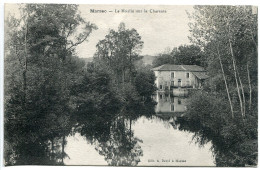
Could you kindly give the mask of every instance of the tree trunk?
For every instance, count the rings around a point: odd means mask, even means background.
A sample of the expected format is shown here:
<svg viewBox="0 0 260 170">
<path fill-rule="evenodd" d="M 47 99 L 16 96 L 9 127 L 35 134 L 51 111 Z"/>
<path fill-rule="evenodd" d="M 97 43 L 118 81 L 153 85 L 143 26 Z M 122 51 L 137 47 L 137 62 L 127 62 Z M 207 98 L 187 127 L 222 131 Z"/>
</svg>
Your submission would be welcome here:
<svg viewBox="0 0 260 170">
<path fill-rule="evenodd" d="M 235 58 L 233 51 L 232 43 L 231 41 L 230 34 L 230 30 L 229 17 L 227 22 L 228 30 L 228 35 L 229 47 L 230 49 L 232 62 L 233 66 L 234 74 L 236 85 L 238 95 L 239 99 L 241 114 L 243 118 L 244 113 L 243 104 L 240 92 L 240 90 L 238 81 L 237 72 Z"/>
<path fill-rule="evenodd" d="M 245 117 L 246 108 L 245 97 L 244 93 L 244 89 L 239 73 L 237 69 L 237 72 L 238 76 L 241 89 L 242 93 L 243 107 L 243 116 Z"/>
<path fill-rule="evenodd" d="M 124 85 L 125 81 L 125 69 L 126 71 L 125 66 L 122 71 L 122 82 Z"/>
<path fill-rule="evenodd" d="M 51 160 L 54 160 L 54 141 L 53 140 L 55 139 L 52 139 L 51 142 Z"/>
<path fill-rule="evenodd" d="M 64 160 L 65 154 L 64 150 L 65 144 L 65 135 L 63 135 L 62 140 L 62 164 L 64 164 Z"/>
<path fill-rule="evenodd" d="M 28 55 L 27 48 L 27 42 L 28 26 L 28 20 L 29 14 L 28 14 L 26 23 L 25 32 L 25 36 L 24 40 L 25 46 L 24 50 L 25 54 L 25 62 L 23 74 L 23 80 L 24 82 L 23 81 L 24 88 L 23 86 L 24 94 L 24 103 L 26 106 L 26 95 L 27 91 L 26 93 L 27 89 L 27 59 Z"/>
<path fill-rule="evenodd" d="M 251 36 L 252 41 L 254 44 L 256 48 L 257 50 L 258 48 L 258 46 L 254 38 L 253 30 L 251 25 L 249 23 Z"/>
<path fill-rule="evenodd" d="M 130 131 L 131 133 L 131 128 L 132 120 L 130 117 Z"/>
<path fill-rule="evenodd" d="M 130 64 L 129 62 L 130 66 L 129 68 L 130 72 L 129 70 L 130 74 L 130 82 L 132 82 L 132 62 L 131 49 L 130 50 L 129 56 L 130 58 Z"/>
<path fill-rule="evenodd" d="M 240 92 L 240 90 L 238 82 L 237 73 L 235 59 L 234 55 L 233 50 L 232 44 L 230 38 L 229 39 L 229 46 L 230 48 L 233 67 L 234 73 L 236 84 L 237 91 L 239 99 L 240 104 L 240 108 L 242 116 L 243 116 L 243 104 Z"/>
<path fill-rule="evenodd" d="M 132 122 L 132 119 L 130 117 L 130 142 L 131 144 L 131 140 L 132 128 L 132 124 L 131 126 Z"/>
<path fill-rule="evenodd" d="M 125 80 L 124 77 L 124 70 L 122 70 L 122 83 L 123 85 Z"/>
<path fill-rule="evenodd" d="M 26 74 L 27 76 L 27 71 L 25 68 L 23 71 L 23 88 L 24 94 L 23 98 L 24 102 L 24 105 L 27 105 L 25 104 L 26 102 L 26 95 L 27 83 L 27 79 Z"/>
<path fill-rule="evenodd" d="M 251 110 L 252 98 L 252 89 L 250 75 L 249 67 L 249 63 L 247 61 L 247 72 L 248 78 L 249 92 L 249 110 Z"/>
<path fill-rule="evenodd" d="M 225 84 L 227 94 L 230 106 L 232 118 L 234 118 L 234 113 L 232 103 L 230 96 L 228 87 L 226 79 L 225 74 L 223 67 L 222 61 L 221 58 L 219 51 L 219 45 L 217 48 L 218 56 L 220 64 L 223 77 Z"/>
</svg>

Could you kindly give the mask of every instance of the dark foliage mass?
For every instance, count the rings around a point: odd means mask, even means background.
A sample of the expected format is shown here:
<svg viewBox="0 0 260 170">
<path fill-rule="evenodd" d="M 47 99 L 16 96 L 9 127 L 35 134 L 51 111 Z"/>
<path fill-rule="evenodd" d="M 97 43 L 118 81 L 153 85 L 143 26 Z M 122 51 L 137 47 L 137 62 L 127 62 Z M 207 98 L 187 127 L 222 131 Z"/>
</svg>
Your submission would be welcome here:
<svg viewBox="0 0 260 170">
<path fill-rule="evenodd" d="M 195 6 L 195 12 L 190 16 L 194 21 L 190 26 L 192 35 L 191 40 L 193 43 L 203 48 L 203 54 L 205 57 L 205 66 L 211 78 L 209 79 L 201 92 L 193 94 L 189 101 L 187 114 L 180 120 L 180 129 L 190 131 L 195 133 L 194 138 L 202 145 L 210 141 L 213 145 L 212 147 L 215 157 L 216 166 L 256 166 L 258 161 L 257 130 L 258 111 L 257 103 L 258 99 L 257 94 L 257 55 L 258 51 L 257 46 L 257 15 L 253 13 L 253 8 L 248 6 Z"/>
<path fill-rule="evenodd" d="M 113 130 L 113 122 L 117 121 L 119 126 L 126 130 L 127 140 L 131 139 L 128 147 L 134 148 L 137 139 L 133 137 L 132 131 L 124 128 L 125 124 L 119 124 L 123 121 L 132 120 L 141 115 L 129 114 L 133 108 L 142 107 L 145 102 L 152 103 L 151 96 L 155 89 L 154 84 L 155 77 L 149 68 L 145 68 L 143 65 L 135 66 L 135 62 L 140 59 L 137 52 L 142 46 L 141 38 L 135 29 L 126 30 L 123 22 L 120 26 L 119 32 L 114 31 L 110 38 L 120 37 L 123 43 L 114 45 L 118 53 L 114 54 L 117 60 L 111 61 L 111 65 L 105 66 L 106 59 L 102 58 L 87 65 L 75 54 L 75 47 L 87 40 L 93 30 L 98 29 L 95 25 L 84 20 L 80 15 L 77 9 L 77 5 L 50 5 L 28 4 L 21 7 L 21 18 L 8 17 L 7 21 L 6 44 L 5 49 L 6 53 L 5 64 L 5 159 L 5 165 L 56 164 L 64 165 L 63 160 L 67 156 L 64 150 L 67 136 L 78 130 L 83 135 L 88 135 L 101 143 L 110 140 L 120 140 L 118 139 L 110 139 L 111 133 L 118 135 L 125 135 Z M 124 70 L 123 81 L 111 71 L 115 65 L 121 63 Z M 137 88 L 145 89 L 143 86 L 149 86 L 149 90 L 143 91 L 137 90 Z M 102 42 L 96 46 L 101 55 L 101 51 Z M 124 153 L 130 157 L 135 156 L 130 153 Z M 118 163 L 126 166 L 131 163 Z M 129 148 L 121 149 L 129 151 Z M 121 75 L 122 71 L 116 72 Z M 112 161 L 111 166 L 116 164 Z M 126 47 L 129 50 L 123 51 Z M 124 58 L 126 53 L 128 58 Z"/>
<path fill-rule="evenodd" d="M 195 45 L 182 45 L 177 48 L 173 48 L 172 52 L 171 50 L 170 52 L 169 50 L 156 56 L 153 62 L 153 67 L 156 67 L 165 64 L 185 65 L 194 65 L 204 66 L 206 65 L 204 53 L 202 51 L 199 46 Z"/>
<path fill-rule="evenodd" d="M 223 102 L 225 99 L 216 95 L 206 93 L 200 92 L 195 94 L 190 98 L 190 102 L 188 107 L 188 111 L 186 115 L 178 120 L 180 130 L 190 131 L 194 133 L 194 139 L 199 145 L 203 146 L 205 143 L 210 142 L 212 143 L 212 150 L 214 154 L 215 160 L 216 165 L 224 167 L 231 166 L 240 166 L 250 165 L 252 166 L 257 164 L 257 117 L 257 111 L 254 111 L 248 114 L 247 119 L 243 119 L 239 114 L 234 120 L 230 115 L 230 112 L 228 106 L 227 108 L 227 103 Z M 254 109 L 258 110 L 255 105 Z"/>
</svg>

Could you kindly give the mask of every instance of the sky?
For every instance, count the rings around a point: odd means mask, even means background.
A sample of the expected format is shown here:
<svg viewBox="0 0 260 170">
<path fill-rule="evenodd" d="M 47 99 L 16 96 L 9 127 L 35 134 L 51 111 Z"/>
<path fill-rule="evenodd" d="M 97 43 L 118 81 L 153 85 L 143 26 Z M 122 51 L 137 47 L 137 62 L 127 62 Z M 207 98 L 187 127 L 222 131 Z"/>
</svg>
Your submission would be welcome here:
<svg viewBox="0 0 260 170">
<path fill-rule="evenodd" d="M 98 30 L 94 30 L 88 39 L 88 42 L 86 42 L 77 47 L 77 54 L 82 58 L 87 58 L 92 57 L 96 50 L 96 45 L 98 41 L 104 39 L 105 35 L 108 35 L 109 29 L 113 29 L 117 30 L 118 26 L 123 21 L 128 29 L 135 28 L 142 38 L 144 45 L 141 54 L 144 55 L 155 55 L 164 51 L 167 47 L 171 48 L 181 46 L 179 45 L 189 44 L 188 36 L 190 35 L 189 30 L 188 24 L 189 20 L 186 11 L 190 12 L 194 11 L 192 6 L 158 6 L 140 5 L 136 6 L 130 5 L 126 6 L 118 5 L 114 6 L 96 5 L 80 5 L 79 8 L 81 15 L 86 21 L 90 21 L 98 26 Z M 113 11 L 117 10 L 121 11 L 121 9 L 127 9 L 140 10 L 144 11 L 145 8 L 148 12 L 146 13 L 116 13 Z M 90 13 L 90 9 L 101 9 L 114 12 L 100 13 Z M 165 10 L 167 13 L 150 13 L 150 9 L 159 10 Z"/>
<path fill-rule="evenodd" d="M 162 52 L 167 48 L 171 48 L 190 43 L 188 37 L 190 34 L 188 25 L 189 21 L 188 16 L 186 12 L 193 12 L 193 6 L 159 5 L 90 5 L 80 4 L 78 9 L 82 17 L 86 20 L 97 25 L 98 29 L 93 31 L 88 38 L 87 41 L 77 46 L 76 51 L 77 55 L 81 58 L 88 58 L 93 57 L 96 50 L 96 44 L 101 40 L 109 33 L 109 29 L 117 30 L 120 23 L 123 22 L 125 23 L 127 29 L 135 28 L 141 37 L 144 43 L 143 48 L 141 51 L 141 55 L 155 55 Z M 11 4 L 13 5 L 8 4 L 10 5 L 6 5 L 6 13 L 15 13 L 19 16 L 18 5 Z M 106 13 L 91 13 L 89 9 L 102 10 L 106 10 Z M 122 13 L 122 9 L 127 10 L 134 10 L 134 13 Z M 151 13 L 150 10 L 156 10 L 165 11 L 162 13 Z M 136 10 L 141 10 L 142 13 L 137 13 Z M 147 13 L 143 13 L 146 9 Z M 119 10 L 119 13 L 114 12 Z"/>
</svg>

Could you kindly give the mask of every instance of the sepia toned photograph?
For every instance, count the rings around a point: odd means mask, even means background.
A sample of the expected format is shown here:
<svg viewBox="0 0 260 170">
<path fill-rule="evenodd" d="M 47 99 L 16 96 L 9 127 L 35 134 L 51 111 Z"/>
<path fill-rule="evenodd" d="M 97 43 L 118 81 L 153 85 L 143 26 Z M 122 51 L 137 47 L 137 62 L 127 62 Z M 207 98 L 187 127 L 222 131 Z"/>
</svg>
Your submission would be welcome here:
<svg viewBox="0 0 260 170">
<path fill-rule="evenodd" d="M 4 8 L 4 146 L 3 156 L 4 166 L 31 165 L 86 166 L 111 166 L 186 167 L 258 167 L 258 7 L 251 5 L 111 5 L 75 4 L 5 3 Z"/>
</svg>

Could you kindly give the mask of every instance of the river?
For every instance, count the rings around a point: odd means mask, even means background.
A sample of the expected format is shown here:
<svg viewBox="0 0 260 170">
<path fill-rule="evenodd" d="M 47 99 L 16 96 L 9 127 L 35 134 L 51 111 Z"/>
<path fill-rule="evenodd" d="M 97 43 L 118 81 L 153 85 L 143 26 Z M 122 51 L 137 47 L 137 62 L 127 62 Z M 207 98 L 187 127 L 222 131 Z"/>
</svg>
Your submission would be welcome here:
<svg viewBox="0 0 260 170">
<path fill-rule="evenodd" d="M 187 131 L 179 130 L 179 126 L 176 120 L 184 114 L 187 106 L 187 98 L 183 97 L 175 97 L 163 93 L 159 93 L 154 97 L 157 103 L 157 104 L 154 108 L 154 114 L 144 113 L 150 110 L 141 110 L 133 118 L 130 116 L 126 117 L 118 115 L 118 118 L 112 122 L 104 123 L 104 126 L 108 126 L 109 131 L 105 132 L 102 131 L 102 122 L 98 122 L 97 125 L 91 125 L 92 129 L 90 130 L 78 132 L 66 138 L 67 142 L 65 149 L 65 151 L 68 156 L 64 161 L 65 165 L 110 165 L 143 166 L 215 166 L 213 153 L 211 149 L 212 146 L 210 142 L 202 146 L 198 145 L 194 139 L 193 141 L 194 133 L 193 133 Z"/>
</svg>

